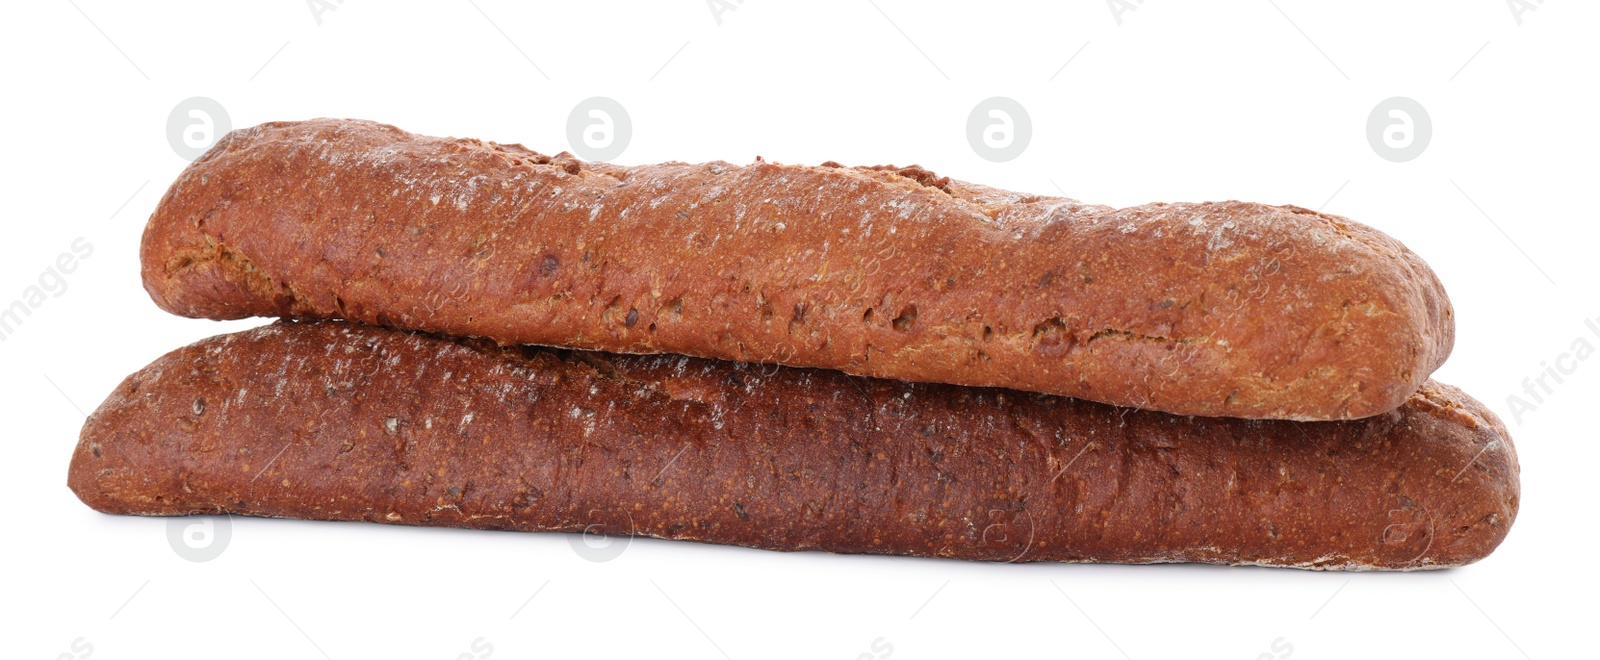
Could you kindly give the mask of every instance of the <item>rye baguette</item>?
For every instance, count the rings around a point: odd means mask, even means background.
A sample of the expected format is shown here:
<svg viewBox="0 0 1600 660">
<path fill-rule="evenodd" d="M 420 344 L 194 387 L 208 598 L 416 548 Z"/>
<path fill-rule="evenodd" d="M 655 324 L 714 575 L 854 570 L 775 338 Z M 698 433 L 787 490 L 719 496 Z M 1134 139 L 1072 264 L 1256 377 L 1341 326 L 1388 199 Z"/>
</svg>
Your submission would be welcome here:
<svg viewBox="0 0 1600 660">
<path fill-rule="evenodd" d="M 713 163 L 617 166 L 542 155 L 517 145 L 421 136 L 365 120 L 321 120 L 267 124 L 230 133 L 175 181 L 146 226 L 141 253 L 144 286 L 161 308 L 184 316 L 225 319 L 259 316 L 335 318 L 498 341 L 633 353 L 670 353 L 843 370 L 857 375 L 1035 391 L 1181 414 L 1310 420 L 1351 419 L 1387 412 L 1405 401 L 1449 355 L 1454 331 L 1451 304 L 1431 269 L 1398 241 L 1359 223 L 1301 208 L 1237 202 L 1144 205 L 1119 210 L 1052 196 L 1025 195 L 942 178 L 922 169 Z"/>
<path fill-rule="evenodd" d="M 755 365 L 677 356 L 627 356 L 529 347 L 513 349 L 341 322 L 284 323 L 205 340 L 166 355 L 124 381 L 87 421 L 71 463 L 69 485 L 86 504 L 105 513 L 144 515 L 208 513 L 531 531 L 590 530 L 774 549 L 909 555 L 995 561 L 1199 562 L 1325 569 L 1427 569 L 1468 564 L 1489 554 L 1504 538 L 1518 511 L 1518 468 L 1510 436 L 1491 412 L 1453 388 L 1430 382 L 1397 410 L 1361 420 L 1316 423 L 1171 416 L 1034 393 L 863 378 L 832 371 Z"/>
</svg>

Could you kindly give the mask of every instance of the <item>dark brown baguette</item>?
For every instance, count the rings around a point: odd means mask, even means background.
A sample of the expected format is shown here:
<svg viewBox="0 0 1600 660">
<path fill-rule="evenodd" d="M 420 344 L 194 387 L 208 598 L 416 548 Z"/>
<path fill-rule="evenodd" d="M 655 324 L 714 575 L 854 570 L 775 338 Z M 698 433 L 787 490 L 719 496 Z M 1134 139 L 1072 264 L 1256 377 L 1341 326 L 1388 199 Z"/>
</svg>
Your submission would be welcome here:
<svg viewBox="0 0 1600 660">
<path fill-rule="evenodd" d="M 342 322 L 284 323 L 206 340 L 167 355 L 124 381 L 86 423 L 70 469 L 69 485 L 91 508 L 110 513 L 148 515 L 208 513 L 498 529 L 576 531 L 586 529 L 775 549 L 912 555 L 998 561 L 1199 562 L 1325 569 L 1425 569 L 1467 564 L 1490 554 L 1510 529 L 1518 508 L 1518 467 L 1509 435 L 1491 412 L 1453 388 L 1431 382 L 1396 411 L 1357 421 L 1310 423 L 1168 416 L 1041 394 L 862 378 L 831 371 L 762 366 L 677 356 L 627 356 L 533 348 L 507 349 Z"/>
<path fill-rule="evenodd" d="M 1108 208 L 1057 197 L 1024 195 L 938 177 L 920 168 L 866 168 L 672 163 L 624 167 L 545 156 L 519 146 L 420 136 L 364 120 L 315 120 L 267 124 L 230 133 L 174 182 L 145 229 L 142 251 L 143 284 L 159 306 L 178 315 L 219 319 L 265 316 L 336 318 L 492 340 L 635 353 L 670 353 L 834 369 L 869 376 L 1037 391 L 1180 414 L 1311 420 L 1362 418 L 1398 407 L 1445 359 L 1453 345 L 1453 309 L 1427 264 L 1397 241 L 1356 222 L 1295 207 L 1229 202 Z"/>
</svg>

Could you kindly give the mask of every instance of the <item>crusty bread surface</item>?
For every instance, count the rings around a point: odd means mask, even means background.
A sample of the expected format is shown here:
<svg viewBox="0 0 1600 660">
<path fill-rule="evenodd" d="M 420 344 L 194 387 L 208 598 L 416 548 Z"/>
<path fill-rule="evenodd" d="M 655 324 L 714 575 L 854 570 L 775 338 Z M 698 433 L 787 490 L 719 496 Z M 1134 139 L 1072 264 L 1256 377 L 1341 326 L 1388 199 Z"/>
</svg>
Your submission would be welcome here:
<svg viewBox="0 0 1600 660">
<path fill-rule="evenodd" d="M 1450 386 L 1429 382 L 1397 409 L 1361 420 L 1311 423 L 1174 416 L 1036 393 L 873 379 L 833 371 L 746 364 L 671 355 L 623 355 L 492 344 L 346 323 L 288 321 L 211 339 L 174 351 L 126 379 L 88 419 L 71 462 L 69 485 L 86 504 L 102 512 L 143 516 L 205 513 L 531 531 L 588 530 L 774 549 L 910 555 L 996 561 L 1198 562 L 1324 569 L 1427 569 L 1467 564 L 1488 555 L 1506 535 L 1518 511 L 1518 465 L 1507 430 L 1488 409 Z"/>
<path fill-rule="evenodd" d="M 1449 300 L 1429 266 L 1399 242 L 1360 223 L 1302 208 L 1239 202 L 1150 204 L 1120 209 L 963 183 L 914 167 L 797 166 L 766 162 L 618 166 L 543 155 L 516 145 L 421 136 L 369 121 L 323 119 L 266 124 L 230 133 L 175 180 L 146 227 L 141 252 L 144 287 L 162 308 L 181 315 L 219 319 L 265 316 L 343 319 L 496 341 L 632 353 L 666 353 L 843 370 L 856 375 L 1035 391 L 1178 414 L 1305 420 L 1353 419 L 1385 413 L 1405 402 L 1451 352 L 1455 325 Z"/>
</svg>

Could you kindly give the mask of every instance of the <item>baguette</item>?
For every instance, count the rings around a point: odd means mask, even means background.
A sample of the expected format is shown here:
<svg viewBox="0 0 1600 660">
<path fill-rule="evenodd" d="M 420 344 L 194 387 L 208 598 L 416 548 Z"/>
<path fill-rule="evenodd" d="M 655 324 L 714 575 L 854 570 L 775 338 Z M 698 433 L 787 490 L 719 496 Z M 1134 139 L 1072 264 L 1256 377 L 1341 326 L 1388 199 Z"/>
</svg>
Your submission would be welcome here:
<svg viewBox="0 0 1600 660">
<path fill-rule="evenodd" d="M 531 531 L 591 530 L 772 549 L 908 555 L 995 561 L 1198 562 L 1324 569 L 1427 569 L 1467 564 L 1488 555 L 1503 539 L 1518 512 L 1518 466 L 1509 434 L 1492 413 L 1454 388 L 1430 382 L 1397 410 L 1362 420 L 1316 423 L 1171 416 L 1034 393 L 862 378 L 833 371 L 752 365 L 679 356 L 630 356 L 528 347 L 512 348 L 340 322 L 283 322 L 179 348 L 125 380 L 87 421 L 70 465 L 69 486 L 89 506 L 106 513 L 165 516 L 203 513 Z"/>
<path fill-rule="evenodd" d="M 1359 223 L 1295 207 L 1235 202 L 1145 205 L 1118 210 L 1063 198 L 1019 194 L 942 178 L 915 166 L 905 168 L 671 163 L 626 167 L 542 155 L 518 146 L 420 136 L 369 121 L 324 120 L 267 124 L 230 133 L 175 181 L 145 228 L 141 255 L 144 286 L 159 306 L 178 315 L 219 319 L 265 316 L 342 319 L 519 344 L 536 344 L 629 353 L 668 353 L 832 369 L 875 377 L 1028 390 L 1180 414 L 1309 420 L 1362 418 L 1395 409 L 1447 358 L 1454 336 L 1452 306 L 1431 269 L 1401 243 Z"/>
</svg>

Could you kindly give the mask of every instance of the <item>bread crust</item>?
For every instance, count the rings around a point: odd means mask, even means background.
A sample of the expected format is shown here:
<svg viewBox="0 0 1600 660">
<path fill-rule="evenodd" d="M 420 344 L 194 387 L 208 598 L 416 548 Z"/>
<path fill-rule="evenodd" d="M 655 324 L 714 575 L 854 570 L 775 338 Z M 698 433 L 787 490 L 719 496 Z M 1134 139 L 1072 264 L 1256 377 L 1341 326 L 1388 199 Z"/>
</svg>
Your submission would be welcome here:
<svg viewBox="0 0 1600 660">
<path fill-rule="evenodd" d="M 666 355 L 636 356 L 536 348 L 517 349 L 341 322 L 281 323 L 208 339 L 164 356 L 124 381 L 86 422 L 71 463 L 69 485 L 84 503 L 106 513 L 150 515 L 205 513 L 531 531 L 592 530 L 773 549 L 909 555 L 993 561 L 1198 562 L 1322 569 L 1427 569 L 1467 564 L 1488 555 L 1507 534 L 1519 507 L 1518 467 L 1510 435 L 1491 411 L 1452 387 L 1430 382 L 1397 410 L 1362 420 L 1314 423 L 1172 416 L 1035 393 L 863 378 L 832 371 L 757 365 Z"/>
<path fill-rule="evenodd" d="M 1299 208 L 1238 202 L 1151 204 L 1116 210 L 1059 197 L 1020 194 L 939 177 L 921 168 L 666 163 L 626 167 L 542 155 L 519 146 L 422 136 L 368 121 L 323 119 L 272 123 L 232 132 L 176 179 L 146 226 L 141 252 L 144 287 L 161 308 L 183 316 L 225 319 L 259 316 L 337 318 L 497 341 L 634 353 L 670 353 L 841 370 L 858 375 L 1037 391 L 1178 414 L 1309 420 L 1361 418 L 1395 409 L 1444 361 L 1454 342 L 1453 312 L 1441 284 L 1423 261 L 1396 240 L 1348 219 Z"/>
</svg>

